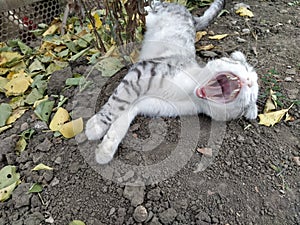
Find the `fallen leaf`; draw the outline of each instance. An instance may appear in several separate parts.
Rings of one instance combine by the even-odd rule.
[[[32,185],[28,191],[30,193],[38,193],[42,192],[43,188],[40,184],[38,184],[36,183]]]
[[[6,103],[1,103],[0,106],[0,127],[4,126],[6,123],[8,119],[12,113],[12,109],[10,105]]]
[[[205,156],[210,157],[212,157],[212,149],[210,148],[197,148],[197,151]]]
[[[100,62],[95,65],[95,68],[101,71],[101,75],[105,77],[110,77],[114,75],[116,73],[122,68],[124,67],[124,65],[118,58],[114,57],[109,57],[102,59]]]
[[[10,68],[19,63],[23,58],[24,57],[17,52],[0,52],[0,67],[9,68]]]
[[[33,81],[31,77],[27,74],[23,72],[18,72],[20,73],[10,75],[11,79],[5,86],[4,88],[6,89],[6,95],[9,96],[13,95],[16,96],[23,94],[28,88],[32,82]]]
[[[6,130],[12,127],[12,125],[8,125],[6,126],[0,127],[0,134]]]
[[[7,78],[1,77],[0,78],[0,92],[4,92],[3,93],[6,91],[5,88],[4,88],[9,81]]]
[[[259,124],[267,126],[273,126],[277,123],[279,123],[288,111],[288,109],[283,109],[278,111],[265,113],[264,114],[260,114],[258,115],[259,119],[260,119]]]
[[[212,40],[220,40],[228,36],[228,34],[221,34],[219,35],[209,36],[208,38]]]
[[[78,118],[78,119],[71,121],[62,125],[61,129],[58,131],[66,138],[71,138],[75,136],[83,131],[83,122],[82,118]]]
[[[69,225],[85,225],[85,223],[79,220],[74,220],[70,222]]]
[[[2,202],[8,199],[11,195],[16,186],[20,183],[20,174],[18,173],[16,173],[16,167],[14,166],[6,166],[0,170],[0,201]]]
[[[240,8],[236,10],[236,14],[237,14],[243,17],[254,17],[254,15],[250,10],[243,6],[241,7]]]
[[[15,149],[18,153],[20,153],[24,151],[26,149],[27,143],[24,137],[20,137],[16,144]]]
[[[30,104],[28,105],[33,105],[34,103],[42,98],[43,98],[43,94],[41,94],[37,88],[36,88],[32,89],[32,90],[29,95],[27,95],[25,99],[25,103]]]
[[[41,35],[44,37],[48,35],[52,35],[53,34],[60,28],[61,24],[62,23],[56,23],[52,25]]]
[[[203,36],[207,35],[207,32],[205,31],[198,31],[196,34],[195,42],[197,42],[201,40]]]
[[[49,128],[53,131],[59,131],[64,123],[68,121],[69,121],[70,117],[68,111],[63,108],[59,107],[52,120],[49,126]]]
[[[40,119],[46,122],[48,122],[50,116],[55,102],[53,101],[45,100],[47,101],[42,101],[36,108],[34,111],[34,112],[38,117]]]
[[[197,46],[196,50],[199,51],[207,51],[213,49],[215,46],[212,44],[208,44],[210,45],[202,46]]]
[[[45,67],[44,66],[40,61],[39,59],[35,58],[34,60],[29,67],[29,69],[28,67],[30,73],[32,73],[36,71],[45,71]]]
[[[52,170],[54,169],[42,163],[41,163],[39,164],[32,169],[32,171],[47,170]]]
[[[297,166],[300,166],[300,157],[296,156],[298,157],[293,157],[293,160]]]
[[[18,108],[14,110],[13,109],[12,115],[7,119],[6,124],[8,125],[13,123],[23,115],[28,109],[29,108]]]

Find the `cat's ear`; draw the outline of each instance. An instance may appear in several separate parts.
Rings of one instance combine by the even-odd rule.
[[[246,62],[246,58],[245,56],[242,52],[238,51],[233,52],[230,56],[233,60],[238,61],[239,61],[243,64],[247,63]]]

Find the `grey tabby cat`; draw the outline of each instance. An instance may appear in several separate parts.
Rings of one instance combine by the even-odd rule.
[[[240,52],[234,52],[230,58],[222,58],[208,62],[204,67],[200,67],[196,60],[194,43],[196,30],[206,27],[222,8],[224,0],[215,0],[202,17],[194,18],[184,6],[168,3],[156,3],[146,17],[147,32],[145,34],[139,61],[133,66],[106,103],[96,115],[89,119],[86,125],[86,135],[89,140],[99,140],[103,137],[102,141],[96,148],[96,161],[100,164],[105,164],[111,161],[121,141],[126,134],[133,119],[139,114],[151,116],[165,116],[194,115],[200,113],[204,113],[216,120],[229,120],[244,116],[249,119],[254,119],[258,116],[256,102],[258,94],[257,74],[251,66],[247,63],[244,55]]]

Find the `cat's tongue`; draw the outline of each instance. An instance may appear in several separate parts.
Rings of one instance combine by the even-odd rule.
[[[196,90],[196,94],[199,98],[203,98],[209,100],[220,103],[227,103],[234,100],[236,98],[240,91],[241,86],[239,78],[232,74],[228,73],[222,73],[224,74],[220,74],[213,79],[208,82],[204,87],[197,88]]]

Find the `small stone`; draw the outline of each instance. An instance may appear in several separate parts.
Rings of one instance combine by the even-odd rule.
[[[16,210],[18,208],[31,205],[30,204],[30,200],[32,196],[32,194],[28,193],[29,188],[30,190],[31,184],[27,183],[21,183],[14,191],[12,195],[12,200],[14,201]]]
[[[62,157],[58,156],[55,160],[54,162],[57,164],[61,164],[62,162]]]
[[[49,171],[45,171],[43,174],[43,177],[48,184],[53,178],[54,177],[53,172],[52,170],[47,170]]]
[[[24,122],[20,127],[20,131],[24,131],[28,129],[29,129],[29,124],[26,122]]]
[[[110,216],[114,214],[116,210],[114,207],[112,208],[111,208],[108,215]]]
[[[145,186],[143,185],[141,186],[125,186],[123,194],[123,196],[131,201],[131,205],[135,207],[143,203],[144,199],[145,192],[144,194]]]
[[[134,176],[134,171],[130,170],[131,171],[126,172],[126,174],[122,177],[123,179],[123,181],[127,181]]]
[[[290,68],[286,70],[286,74],[291,75],[296,75],[297,73],[295,68]]]
[[[151,225],[161,225],[161,223],[160,223],[158,218],[154,216],[150,223],[148,224]]]
[[[160,221],[164,224],[168,224],[172,223],[175,219],[177,215],[177,213],[175,209],[171,208],[168,209],[159,214]]]
[[[58,180],[55,176],[54,179],[51,181],[50,186],[55,186],[59,184],[60,183],[59,178]]]
[[[241,43],[245,43],[247,41],[245,39],[238,37],[237,38],[237,42]]]
[[[245,34],[250,34],[250,29],[246,28],[244,29],[242,29],[242,33]]]
[[[134,210],[133,217],[136,222],[143,222],[147,219],[148,215],[148,213],[145,207],[143,206],[139,206]]]
[[[292,82],[293,81],[292,77],[287,77],[283,80],[287,82]]]
[[[39,212],[34,212],[33,214],[29,215],[29,216],[24,222],[24,224],[29,225],[39,225],[43,220],[44,222],[44,216]]]
[[[48,152],[52,146],[52,142],[48,140],[50,139],[46,138],[45,138],[43,142],[36,146],[36,150],[38,150],[44,152]]]

